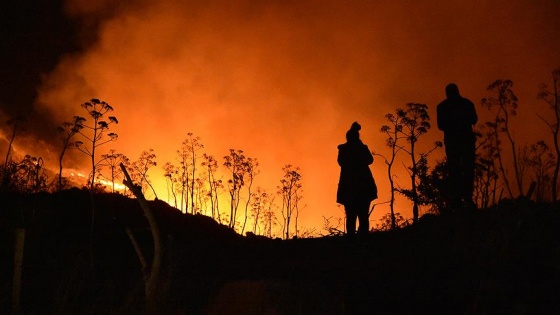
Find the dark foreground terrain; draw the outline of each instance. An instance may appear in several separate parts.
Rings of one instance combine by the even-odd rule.
[[[14,228],[24,226],[26,230],[20,312],[27,314],[143,314],[149,309],[158,314],[431,314],[560,314],[560,207],[556,205],[538,205],[528,202],[506,202],[490,210],[447,217],[425,216],[416,225],[393,232],[374,232],[366,238],[351,240],[341,237],[329,237],[283,241],[254,237],[243,237],[205,216],[184,215],[161,201],[150,202],[150,206],[156,213],[165,239],[165,255],[155,308],[146,308],[140,263],[125,229],[132,229],[151,260],[152,238],[145,218],[137,202],[119,195],[103,194],[95,197],[96,221],[93,238],[91,234],[91,200],[88,192],[76,189],[52,194],[23,195],[5,194],[0,196],[0,313],[11,313],[14,257]]]

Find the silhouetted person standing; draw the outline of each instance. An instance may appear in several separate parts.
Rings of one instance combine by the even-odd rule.
[[[457,85],[453,83],[447,85],[445,90],[447,98],[440,103],[437,107],[437,120],[438,128],[444,132],[444,138],[445,150],[447,158],[449,187],[450,206],[455,207],[472,207],[475,205],[472,199],[474,184],[475,150],[475,144],[476,140],[473,128],[478,119],[474,105],[470,100],[461,96]]]
[[[377,199],[377,188],[369,166],[373,161],[373,156],[366,145],[361,142],[359,135],[359,131],[362,127],[355,121],[346,135],[347,142],[338,146],[338,157],[337,161],[341,168],[337,194],[337,203],[344,205],[346,216],[346,227],[348,236],[356,234],[356,219],[359,219],[359,234],[367,234],[369,231],[369,207],[372,200]]]

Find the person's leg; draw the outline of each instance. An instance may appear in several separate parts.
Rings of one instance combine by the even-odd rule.
[[[356,232],[356,225],[357,215],[356,206],[354,205],[345,205],[346,219],[346,225],[347,235],[354,235]]]
[[[447,167],[448,175],[447,179],[448,191],[448,206],[451,211],[455,211],[460,204],[460,200],[462,195],[462,191],[460,183],[462,170],[461,169],[461,157],[456,144],[447,144],[446,142],[445,148],[447,160]]]
[[[474,143],[470,145],[466,146],[463,155],[462,176],[461,180],[462,192],[462,197],[463,201],[467,207],[472,207],[475,205],[473,201],[474,184],[475,172],[475,150]]]
[[[369,231],[369,207],[370,203],[366,202],[359,205],[358,214],[358,218],[359,224],[358,233],[361,235],[366,235]]]

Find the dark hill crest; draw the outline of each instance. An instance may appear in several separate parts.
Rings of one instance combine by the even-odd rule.
[[[417,224],[392,232],[374,232],[365,238],[352,240],[341,237],[325,237],[282,241],[251,236],[245,237],[205,216],[184,214],[162,201],[150,201],[149,205],[156,214],[165,238],[165,257],[158,306],[167,313],[222,313],[224,309],[248,314],[272,308],[279,314],[293,314],[295,305],[306,313],[338,314],[359,313],[374,310],[381,313],[559,313],[558,303],[560,278],[560,206],[520,201],[501,204],[487,211],[446,217],[431,215],[422,217]],[[73,189],[50,194],[44,193],[33,195],[4,194],[0,195],[1,259],[10,263],[0,271],[2,289],[1,312],[10,312],[13,259],[13,228],[24,226],[26,230],[21,308],[27,313],[43,313],[48,310],[58,313],[144,313],[142,275],[139,262],[124,228],[129,227],[135,232],[142,247],[150,254],[151,234],[137,200],[114,194],[97,194],[94,199],[98,213],[94,239],[90,234],[90,195],[86,190]]]

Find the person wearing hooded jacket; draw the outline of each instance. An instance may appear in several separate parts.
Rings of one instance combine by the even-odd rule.
[[[338,156],[337,160],[341,169],[337,193],[337,203],[344,205],[346,216],[346,226],[347,234],[351,236],[356,233],[356,221],[358,218],[359,224],[358,234],[367,234],[369,231],[369,209],[371,201],[377,199],[377,188],[371,171],[369,167],[373,162],[373,156],[368,147],[360,139],[359,133],[361,126],[355,121],[351,126],[350,130],[346,134],[346,143],[338,145]]]

